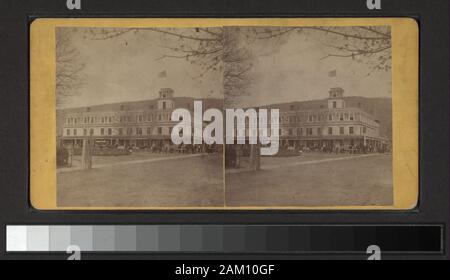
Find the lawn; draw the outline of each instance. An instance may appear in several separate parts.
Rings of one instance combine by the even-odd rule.
[[[223,159],[221,155],[198,155],[186,158],[166,158],[161,161],[145,161],[149,155],[135,155],[120,159],[118,164],[111,158],[97,158],[93,170],[74,170],[57,174],[58,186],[58,205],[64,207],[223,207],[226,199],[226,206],[235,207],[275,207],[316,206],[393,205],[392,170],[392,157],[387,155],[356,156],[312,153],[297,157],[281,158],[263,157],[261,161],[262,170],[257,172],[248,172],[241,170],[235,173],[226,174],[225,189],[224,180]]]
[[[141,151],[139,152],[135,152],[129,155],[111,156],[93,156],[92,161],[93,166],[113,164],[123,162],[133,161],[137,160],[156,159],[170,157],[178,156],[182,154],[174,154],[154,153]],[[81,168],[81,163],[82,157],[78,155],[79,156],[73,156],[72,163],[72,168]],[[66,170],[70,170],[71,168],[64,167],[59,169]]]
[[[306,157],[290,158],[263,158],[261,163],[263,170],[256,172],[245,172],[226,175],[226,198],[227,206],[239,207],[248,206],[274,207],[279,206],[287,207],[300,206],[357,206],[389,205],[393,205],[392,157],[388,155],[375,155],[367,157],[357,157],[344,160],[306,164],[294,166],[295,161],[307,161]],[[311,155],[312,160],[321,160],[315,155]]]
[[[61,173],[57,174],[58,196],[58,205],[64,207],[218,207],[223,206],[223,161],[221,155],[206,155],[189,158],[172,159],[160,162],[143,162],[111,166]]]

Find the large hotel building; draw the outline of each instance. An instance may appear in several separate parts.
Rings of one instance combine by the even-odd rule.
[[[353,106],[348,106],[344,96],[344,90],[338,87],[336,88],[331,88],[327,99],[315,101],[295,102],[272,106],[271,107],[280,109],[280,135],[281,141],[280,146],[303,147],[315,148],[319,149],[326,148],[330,149],[341,148],[341,149],[353,147],[368,147],[374,151],[384,149],[389,145],[386,136],[381,135],[380,128],[380,122],[370,113],[364,110],[365,104],[359,102]]]
[[[155,100],[109,104],[78,108],[58,110],[57,115],[58,144],[67,147],[81,147],[84,138],[93,138],[99,144],[114,146],[149,147],[155,145],[171,145],[171,131],[176,122],[170,121],[171,113],[175,108],[185,108],[193,112],[193,98],[181,97],[174,97],[174,91],[169,88],[162,88],[159,93],[159,98]],[[355,106],[347,106],[343,88],[332,88],[327,99],[313,101],[285,103],[265,107],[280,109],[280,147],[291,147],[328,148],[330,149],[368,146],[374,150],[387,148],[388,139],[380,134],[380,122],[371,114],[363,109],[362,103]],[[223,99],[203,99],[203,109],[214,108],[223,109]]]
[[[194,98],[182,97],[174,97],[174,91],[170,88],[164,88],[159,91],[159,99],[150,100],[99,105],[87,107],[58,110],[57,115],[57,123],[58,144],[67,147],[82,147],[83,139],[90,138],[95,140],[96,145],[139,147],[164,146],[171,144],[171,130],[179,122],[173,122],[170,120],[172,111],[176,108],[184,108],[190,110],[193,114],[194,104]],[[223,106],[223,100],[219,99],[208,98],[203,101],[203,109],[216,108],[221,109]]]

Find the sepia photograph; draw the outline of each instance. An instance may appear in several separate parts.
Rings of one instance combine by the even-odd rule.
[[[119,29],[73,28],[56,28],[57,157],[57,194],[59,206],[94,207],[223,207],[223,145],[175,145],[171,140],[171,132],[177,122],[171,120],[172,111],[183,108],[193,112],[195,99],[203,101],[203,109],[223,107],[222,87],[217,73],[208,73],[208,78],[202,78],[206,73],[198,62],[204,56],[196,53],[192,60],[178,55],[183,48],[202,48],[202,41],[187,39],[196,31],[180,29]],[[201,32],[207,34],[218,31],[212,28]]]
[[[391,32],[389,26],[319,27],[237,27],[230,30],[235,51],[245,63],[225,62],[225,84],[225,105],[234,107],[279,110],[279,150],[275,155],[267,156],[260,155],[260,145],[226,145],[226,201],[228,206],[275,207],[357,205],[393,205],[392,152]],[[234,77],[236,72],[242,73],[238,81]],[[251,126],[251,120],[248,128],[255,129],[259,126]]]
[[[411,70],[416,62],[417,25],[410,21],[398,19],[256,20],[175,20],[167,23],[161,19],[122,22],[92,19],[83,21],[51,20],[39,21],[32,27],[32,116],[33,161],[31,199],[38,209],[156,209],[177,210],[364,209],[409,209],[416,206],[418,196],[417,179],[417,89],[414,84],[405,83],[407,77],[415,78]]]

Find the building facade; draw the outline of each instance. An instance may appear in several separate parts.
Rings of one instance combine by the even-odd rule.
[[[377,150],[386,149],[388,142],[387,138],[380,135],[380,122],[371,114],[357,107],[348,107],[344,98],[344,90],[341,88],[331,88],[327,100],[317,108],[310,109],[306,108],[299,108],[298,103],[285,104],[280,111],[280,131],[281,147],[306,147],[310,149],[328,150],[357,149],[366,149]]]
[[[171,129],[179,122],[172,122],[170,118],[173,110],[179,108],[188,109],[193,116],[194,99],[186,97],[174,97],[174,91],[170,88],[164,88],[159,91],[159,98],[151,100],[100,105],[88,107],[59,110],[57,118],[58,144],[64,147],[81,148],[84,139],[93,139],[96,145],[115,147],[161,147],[171,145]],[[371,114],[359,106],[348,106],[342,88],[331,88],[327,100],[319,100],[308,102],[296,102],[260,107],[270,109],[279,109],[280,137],[280,148],[287,148],[292,147],[298,149],[306,148],[316,150],[326,150],[330,151],[350,149],[369,150],[373,151],[384,150],[389,146],[389,140],[380,134],[380,122]],[[203,111],[211,108],[222,109],[223,105],[223,99],[203,99]],[[251,124],[247,122],[245,135],[234,134],[238,137],[248,138],[250,131],[257,133],[257,122]]]
[[[172,128],[179,122],[173,122],[170,120],[172,111],[177,108],[183,108],[193,112],[193,105],[194,99],[186,97],[174,97],[174,91],[170,88],[164,88],[159,91],[159,98],[155,100],[98,105],[89,107],[66,109],[58,111],[60,122],[58,125],[58,143],[64,147],[81,147],[84,139],[93,139],[96,145],[115,147],[123,146],[144,148],[142,147],[164,146],[171,145],[171,134]],[[223,105],[223,100],[217,99],[208,99],[203,101],[205,110],[210,107],[221,108]]]

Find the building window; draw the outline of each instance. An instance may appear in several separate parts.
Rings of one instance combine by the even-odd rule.
[[[158,135],[162,135],[162,127],[158,127]]]
[[[317,135],[321,135],[322,134],[322,130],[319,126],[317,129]]]
[[[143,116],[141,115],[140,114],[138,118],[139,122],[142,122],[143,120]]]
[[[108,128],[108,135],[112,135],[112,129],[110,128]]]
[[[312,128],[307,128],[307,133],[308,135],[312,135],[313,133],[313,132]]]
[[[131,135],[133,131],[133,129],[132,128],[128,128],[127,131],[127,135]]]
[[[70,129],[67,129],[66,131],[66,135],[69,136],[70,136]]]
[[[344,119],[344,118],[343,114],[340,114],[340,121],[343,121]]]
[[[151,135],[151,129],[149,126],[147,129],[147,135]]]
[[[330,115],[332,114],[328,115],[328,120],[331,121],[332,121],[332,115]]]
[[[350,116],[350,120],[353,121],[354,119],[354,115],[352,113]]]
[[[354,128],[353,127],[349,127],[349,134],[354,134]]]
[[[161,104],[163,105],[163,109],[166,109],[167,105],[165,101]]]
[[[83,131],[83,135],[86,136],[87,136],[87,129],[84,129]]]
[[[118,129],[118,134],[121,135],[123,134],[123,129],[121,128]]]
[[[334,128],[330,127],[328,129],[328,134],[331,135],[333,134],[333,129]]]
[[[73,131],[73,135],[76,136],[77,136],[77,129],[74,129]]]
[[[293,111],[295,110],[295,106],[294,105],[290,105],[290,110]]]
[[[340,135],[343,135],[344,133],[344,127],[340,127],[339,132],[340,130]]]
[[[302,128],[298,128],[300,129],[297,129],[297,136],[301,136],[302,134]]]
[[[94,135],[94,129],[90,129],[90,134],[91,136]]]
[[[367,132],[367,128],[365,127],[363,127],[363,134],[366,134]]]
[[[291,129],[288,130],[289,136],[292,136],[293,134],[293,130]]]
[[[311,114],[308,119],[310,123],[311,122],[313,121],[313,117]]]
[[[136,134],[138,135],[142,135],[142,128],[136,128]]]
[[[104,135],[104,128],[101,128],[101,135]]]
[[[333,108],[336,109],[337,107],[337,102],[335,101],[333,101]]]

